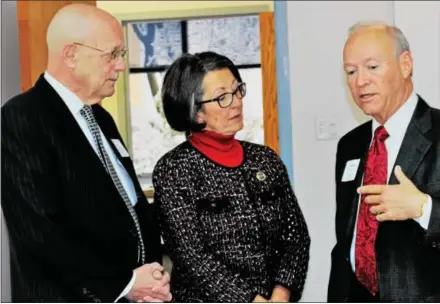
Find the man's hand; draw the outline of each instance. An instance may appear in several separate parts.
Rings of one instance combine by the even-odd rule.
[[[403,172],[400,166],[396,166],[394,173],[400,184],[396,185],[371,185],[363,186],[358,188],[358,193],[368,195],[365,199],[365,203],[373,205],[370,209],[371,213],[375,214],[378,221],[399,220],[414,219],[421,216],[424,204],[426,204],[428,200],[428,196],[417,189],[417,188],[407,176]]]
[[[150,303],[157,302],[164,302],[163,297],[164,296],[169,295],[169,300],[166,301],[171,301],[172,297],[171,293],[170,292],[170,286],[169,284],[170,278],[168,273],[162,274],[162,272],[156,269],[153,273],[153,277],[157,280],[159,280],[163,282],[168,282],[168,283],[161,287],[153,287],[152,290],[152,295],[145,295],[144,297],[136,301],[139,303],[143,303],[146,302]],[[156,294],[160,294],[157,296],[151,296]]]
[[[145,302],[164,302],[163,297],[169,295],[168,300],[165,301],[171,301],[172,297],[171,293],[170,292],[170,284],[169,286],[170,278],[168,273],[161,274],[163,272],[156,270],[153,272],[153,276],[156,280],[160,280],[162,282],[166,282],[166,284],[160,287],[153,287],[152,289],[153,295],[159,294],[160,295],[154,297],[150,295],[146,295],[141,299],[137,301],[138,303]]]
[[[165,302],[171,300],[170,288],[169,284],[170,278],[168,273],[162,273],[164,267],[157,263],[153,263],[151,264],[146,264],[142,266],[135,269],[136,277],[135,283],[131,290],[127,296],[130,300],[138,302]]]
[[[265,299],[263,296],[259,295],[258,295],[254,298],[253,302],[256,303],[260,303],[269,302],[269,300]]]

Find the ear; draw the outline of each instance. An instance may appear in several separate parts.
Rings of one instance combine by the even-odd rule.
[[[62,53],[64,60],[64,61],[68,67],[73,68],[75,67],[76,63],[76,46],[71,44],[64,46]]]
[[[412,76],[413,64],[413,60],[412,55],[410,51],[404,51],[403,53],[399,55],[399,65],[400,71],[402,75],[405,79]]]
[[[202,109],[198,111],[196,115],[196,122],[199,123],[203,123],[205,122],[204,118],[205,114]]]

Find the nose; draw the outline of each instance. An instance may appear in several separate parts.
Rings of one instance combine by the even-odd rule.
[[[369,80],[368,76],[364,71],[360,70],[359,70],[357,74],[356,81],[356,85],[360,87],[365,86],[367,83],[368,85]]]
[[[119,57],[116,59],[115,66],[115,70],[119,72],[122,72],[126,70],[126,66],[125,59],[123,57]]]
[[[241,107],[243,103],[242,100],[244,98],[236,96],[239,94],[235,94],[232,96],[233,100],[231,106],[232,107]]]

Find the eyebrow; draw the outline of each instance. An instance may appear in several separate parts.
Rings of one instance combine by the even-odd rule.
[[[363,58],[362,63],[365,63],[369,61],[378,61],[376,62],[380,61],[372,57],[368,57],[364,59]],[[345,63],[344,66],[345,67],[351,66],[355,66],[357,64],[349,63]]]
[[[121,46],[115,45],[112,46],[107,49],[110,49],[111,51],[120,50],[127,50],[127,47],[124,45]]]
[[[221,90],[219,89],[226,91],[227,88],[223,86],[219,87],[218,86],[215,90],[214,88],[213,94],[217,92],[217,90]],[[238,81],[234,78],[234,79],[231,84],[232,85],[235,83],[233,82],[237,82],[238,85]]]
[[[124,47],[125,48],[120,48],[116,47],[112,49],[112,52],[117,51],[128,51],[128,49]]]
[[[371,60],[376,61],[380,61],[372,57],[367,57],[367,58],[362,61],[364,62],[373,61]]]

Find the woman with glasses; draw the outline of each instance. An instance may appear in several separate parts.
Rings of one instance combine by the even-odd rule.
[[[164,242],[173,264],[171,279],[171,291],[175,302],[265,302],[270,300],[278,302],[297,301],[301,296],[308,266],[310,241],[305,221],[290,184],[286,168],[278,156],[268,147],[234,139],[235,134],[243,128],[243,99],[246,94],[246,84],[242,81],[238,69],[228,58],[212,52],[185,54],[174,62],[166,73],[162,89],[163,110],[172,129],[188,133],[188,140],[167,153],[156,164],[153,174],[155,192],[154,201],[158,205]]]

